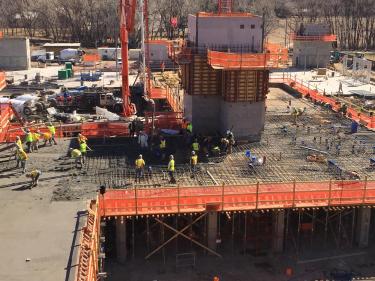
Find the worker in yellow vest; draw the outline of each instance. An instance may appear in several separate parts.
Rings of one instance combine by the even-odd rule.
[[[36,150],[34,151],[38,151],[39,145],[39,141],[41,134],[39,130],[37,132],[33,133],[32,137],[33,139],[32,145],[33,147],[33,151]]]
[[[196,154],[198,154],[200,147],[200,146],[197,139],[196,138],[192,144],[192,148],[194,152],[195,151]]]
[[[42,137],[44,141],[44,145],[45,147],[48,141],[49,143],[52,147],[52,134],[50,132],[46,132],[42,134]]]
[[[52,140],[56,146],[57,144],[57,143],[55,139],[56,130],[55,126],[52,126],[54,125],[50,122],[47,127],[51,135],[51,146],[52,144]]]
[[[193,132],[193,126],[191,122],[188,122],[188,123],[186,127],[187,132],[190,134],[194,133]]]
[[[82,159],[82,163],[85,164],[87,153],[87,149],[91,151],[91,149],[87,144],[86,142],[81,142],[80,145],[79,149],[81,153]]]
[[[36,187],[38,185],[38,181],[41,174],[42,174],[40,170],[34,169],[29,173],[25,175],[27,176],[25,177],[31,178],[31,181],[30,188]]]
[[[17,164],[16,168],[20,167],[19,166],[19,164],[21,164],[22,172],[25,173],[26,171],[26,161],[28,160],[28,156],[24,150],[19,148],[17,150],[16,156]]]
[[[16,143],[15,141],[16,146],[17,150],[18,148],[23,150],[23,147],[21,139],[18,135],[16,138]]]
[[[33,144],[33,133],[28,129],[25,130],[26,134],[25,141],[27,148],[27,152],[30,153],[32,152]]]
[[[136,169],[135,178],[135,182],[137,182],[137,178],[140,184],[141,178],[142,177],[143,177],[144,168],[145,166],[145,162],[142,155],[140,154],[138,158],[135,162]]]
[[[73,149],[71,148],[69,149],[71,157],[75,159],[75,162],[76,168],[82,168],[82,154],[80,150],[78,149]]]
[[[166,140],[161,136],[160,138],[160,142],[159,147],[161,156],[161,160],[164,160],[165,159],[166,151]]]
[[[80,133],[78,135],[78,139],[77,137],[78,141],[79,145],[80,143],[85,142],[87,141],[87,137],[86,137]]]
[[[192,151],[190,159],[191,173],[192,173],[191,177],[194,178],[195,178],[196,170],[197,169],[198,157],[196,153],[194,152],[196,151]]]
[[[168,166],[168,172],[170,179],[169,183],[176,183],[175,176],[174,178],[175,168],[175,163],[174,156],[172,155],[170,155]]]

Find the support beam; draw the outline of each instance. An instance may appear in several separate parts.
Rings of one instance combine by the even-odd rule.
[[[282,253],[284,248],[284,240],[285,220],[285,211],[283,210],[284,211],[274,212],[272,222],[273,226],[273,235],[272,248],[274,253]]]
[[[217,245],[216,241],[217,237],[217,230],[218,216],[217,212],[209,212],[207,218],[207,244],[209,248],[215,251],[216,251]]]
[[[371,213],[372,209],[371,208],[361,207],[358,211],[357,222],[357,226],[356,241],[359,247],[362,248],[368,247],[369,239],[370,224],[371,218]]]
[[[119,263],[125,263],[126,261],[127,254],[126,235],[126,220],[124,220],[120,217],[119,216],[116,220],[116,247],[117,259]]]

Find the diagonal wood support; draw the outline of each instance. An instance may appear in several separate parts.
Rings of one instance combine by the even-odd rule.
[[[146,256],[145,259],[148,259],[153,255],[172,241],[180,235],[181,236],[187,239],[201,247],[211,253],[221,258],[222,256],[216,252],[197,241],[193,239],[185,234],[183,232],[189,228],[194,224],[203,218],[208,214],[204,213],[201,215],[189,224],[180,230],[178,230],[174,228],[160,220],[156,218],[155,219],[157,222],[163,225],[174,232],[176,233],[169,239],[163,243]]]

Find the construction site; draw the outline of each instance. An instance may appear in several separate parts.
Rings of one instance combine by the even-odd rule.
[[[0,91],[0,239],[0,280],[130,281],[325,280],[375,280],[375,168],[374,74],[370,60],[344,55],[338,68],[330,66],[330,57],[336,37],[327,25],[304,23],[288,35],[294,46],[292,51],[264,35],[264,17],[248,12],[234,11],[232,0],[217,0],[214,12],[201,11],[187,16],[187,32],[184,38],[150,40],[148,0],[120,0],[120,48],[103,48],[81,52],[78,43],[46,43],[44,56],[39,54],[33,62],[28,39],[13,38],[0,32]],[[136,17],[141,23],[141,49],[128,49],[129,37],[133,31]],[[75,55],[64,57],[64,50],[70,50]],[[60,52],[59,58],[53,58],[55,52]]]

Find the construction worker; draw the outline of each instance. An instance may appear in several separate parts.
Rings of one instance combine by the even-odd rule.
[[[190,161],[191,171],[192,175],[191,175],[193,179],[195,177],[196,169],[197,169],[198,157],[195,151],[192,151]]]
[[[56,129],[54,125],[53,127],[53,124],[50,122],[47,127],[51,135],[51,142],[50,142],[52,146],[52,140],[56,146],[57,144],[57,142],[55,140]]]
[[[42,134],[42,137],[44,141],[44,145],[45,147],[48,141],[49,143],[52,147],[52,134],[50,132],[46,132]]]
[[[226,153],[229,146],[229,140],[226,138],[221,138],[221,143],[220,148],[223,153]]]
[[[42,174],[40,170],[35,169],[34,168],[31,172],[26,174],[26,177],[31,178],[31,183],[30,188],[36,187],[38,185],[38,181],[41,174]]]
[[[75,159],[75,162],[76,168],[82,168],[82,154],[79,149],[75,149],[69,148],[71,157]]]
[[[160,142],[159,147],[161,155],[161,159],[163,160],[165,159],[166,149],[166,141],[161,135],[160,140]]]
[[[32,138],[33,136],[33,143],[32,141],[33,151],[38,151],[39,145],[39,141],[41,134],[39,130],[36,131],[38,132],[33,133]]]
[[[26,134],[25,141],[27,148],[27,152],[30,153],[32,152],[33,137],[33,133],[28,129],[25,130]]]
[[[172,155],[170,155],[169,160],[170,158],[168,165],[168,172],[170,179],[169,183],[176,183],[175,176],[174,178],[175,169],[175,165],[174,156]]]
[[[194,152],[195,151],[196,154],[198,154],[200,147],[200,146],[197,139],[196,138],[192,144],[192,148]]]
[[[16,154],[17,164],[16,168],[20,167],[19,166],[19,164],[21,164],[22,172],[25,173],[26,171],[26,161],[28,160],[28,156],[24,150],[19,148],[18,147]]]
[[[226,135],[227,135],[226,137],[229,143],[228,144],[228,153],[231,154],[232,152],[232,148],[235,143],[234,136],[233,132],[229,130],[227,130]]]
[[[82,163],[83,164],[85,164],[86,157],[87,153],[87,149],[91,150],[88,146],[86,142],[81,142],[79,145],[79,149],[81,153]]]
[[[135,181],[136,183],[138,178],[139,182],[141,181],[141,177],[143,177],[143,173],[145,165],[145,162],[141,154],[140,154],[138,158],[135,162],[136,170],[135,177]]]
[[[191,122],[188,122],[186,127],[187,133],[192,134],[193,132],[193,126]]]
[[[22,142],[19,136],[16,137],[16,143],[15,141],[16,146],[17,150],[18,148],[23,150],[23,147]]]
[[[220,151],[221,153],[219,146],[214,146],[211,150],[213,157],[219,157],[220,155]]]
[[[86,137],[80,133],[79,133],[77,138],[78,140],[79,145],[80,143],[85,142],[87,141],[87,137]]]

